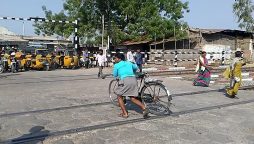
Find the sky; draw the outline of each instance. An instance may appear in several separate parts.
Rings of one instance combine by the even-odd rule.
[[[190,12],[185,14],[183,20],[187,22],[190,27],[198,28],[219,29],[238,29],[238,25],[236,20],[237,20],[232,11],[232,6],[235,0],[181,0],[184,1],[189,1],[189,6]],[[8,16],[11,17],[25,17],[23,18],[32,17],[45,17],[44,13],[42,10],[42,6],[45,5],[47,9],[51,10],[55,13],[60,12],[63,8],[63,4],[65,0],[0,0],[1,5],[0,12],[0,17]],[[23,22],[25,27],[25,35],[35,35],[32,25],[32,22],[15,21],[5,20],[0,20],[0,26],[4,26],[15,33],[22,35],[23,33]]]

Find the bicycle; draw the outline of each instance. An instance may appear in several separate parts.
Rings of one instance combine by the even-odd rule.
[[[161,80],[151,79],[147,73],[140,73],[136,76],[139,81],[139,96],[138,96],[140,100],[144,103],[151,113],[157,115],[167,115],[171,113],[170,109],[169,111],[170,104],[171,106],[172,97],[168,90],[166,86],[162,84],[163,81]],[[115,89],[117,88],[119,80],[118,79],[114,79],[110,81],[109,86],[109,95],[110,99],[113,104],[113,105],[117,106],[119,105],[118,103],[117,96],[115,93]]]

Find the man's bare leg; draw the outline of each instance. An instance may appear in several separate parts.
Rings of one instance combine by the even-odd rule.
[[[123,97],[122,96],[118,96],[118,102],[120,107],[122,111],[122,114],[120,114],[124,117],[128,117],[128,113],[127,113],[125,105],[123,101]]]
[[[139,106],[142,110],[143,112],[143,118],[146,118],[144,119],[148,118],[149,111],[141,101],[134,97],[130,97],[132,102]]]
[[[145,106],[141,101],[134,97],[130,97],[131,101],[137,105],[143,110],[145,110]]]

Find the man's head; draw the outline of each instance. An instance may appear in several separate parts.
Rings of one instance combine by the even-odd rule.
[[[242,52],[240,51],[236,51],[235,53],[235,57],[240,57],[238,58],[242,57]]]
[[[122,54],[118,53],[116,53],[114,57],[114,61],[117,63],[121,61],[122,59],[123,61],[122,57],[123,58]]]
[[[140,49],[137,49],[137,52],[140,52]]]
[[[206,57],[206,51],[202,51],[201,54],[202,57]]]

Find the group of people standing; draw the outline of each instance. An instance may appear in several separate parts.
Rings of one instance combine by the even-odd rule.
[[[141,54],[140,49],[137,49],[137,50],[135,53],[134,50],[129,49],[126,56],[127,60],[128,61],[136,64],[138,67],[141,73],[142,71],[143,59],[143,55]]]
[[[134,64],[136,64],[139,70],[139,72],[142,72],[142,66],[144,62],[143,61],[143,56],[140,50],[141,49],[137,49],[136,53],[134,50],[128,49],[128,51],[125,58],[125,55],[123,54],[118,50],[117,49],[116,54],[118,54],[122,56],[121,60],[126,61],[128,61]],[[99,69],[98,73],[98,77],[101,77],[103,75],[103,71],[102,71],[104,66],[105,66],[106,61],[107,63],[107,58],[105,54],[103,54],[103,51],[100,51],[96,54],[95,59],[95,60]],[[88,55],[85,53],[84,52],[83,57],[85,57]],[[113,60],[114,58],[116,56],[113,56]]]
[[[235,57],[228,68],[226,70],[223,74],[225,78],[231,79],[230,80],[230,84],[226,89],[226,95],[231,98],[235,98],[236,94],[237,95],[239,87],[240,87],[242,79],[241,70],[242,72],[242,66],[245,65],[245,62],[242,55],[243,55],[242,51],[238,50],[235,53]],[[208,65],[208,60],[206,57],[206,52],[204,51],[202,51],[197,63],[196,72],[198,73],[198,77],[193,81],[193,85],[196,86],[201,86],[208,87],[210,83],[211,77],[211,69],[213,68]]]

